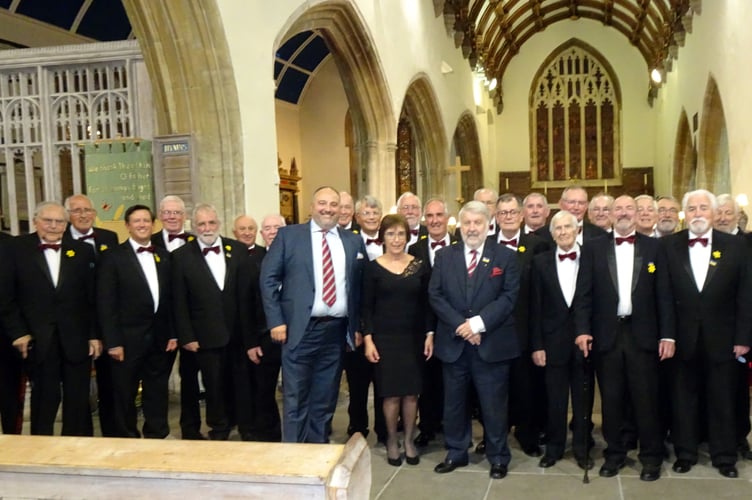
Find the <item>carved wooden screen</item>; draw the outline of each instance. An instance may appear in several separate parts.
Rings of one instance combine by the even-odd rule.
[[[409,118],[403,115],[398,123],[397,136],[396,166],[397,186],[397,197],[403,193],[408,191],[416,193],[416,184],[415,149],[413,138],[413,134],[412,125]]]
[[[532,177],[534,187],[565,185],[573,181],[586,185],[598,185],[608,181],[620,179],[621,169],[619,158],[620,130],[619,124],[620,102],[618,83],[608,64],[593,50],[581,43],[572,41],[549,57],[539,70],[532,87],[530,100]]]

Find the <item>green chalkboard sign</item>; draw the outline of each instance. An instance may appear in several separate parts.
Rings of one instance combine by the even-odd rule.
[[[135,204],[142,204],[154,209],[154,192],[152,162],[152,148],[151,141],[129,139],[88,144],[84,146],[85,154],[85,177],[86,193],[91,199],[98,212],[99,219],[103,221],[120,221],[126,208]]]

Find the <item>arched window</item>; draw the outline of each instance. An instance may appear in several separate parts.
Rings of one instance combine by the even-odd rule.
[[[540,67],[534,79],[530,94],[532,179],[534,187],[564,185],[574,180],[583,185],[597,185],[609,180],[621,181],[620,142],[620,112],[621,100],[618,82],[611,67],[599,53],[585,43],[573,39],[556,49]]]

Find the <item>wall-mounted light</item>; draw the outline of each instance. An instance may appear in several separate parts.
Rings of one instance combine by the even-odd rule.
[[[488,89],[490,91],[491,91],[495,90],[498,84],[498,82],[496,78],[493,78],[490,82]]]
[[[743,193],[741,193],[737,195],[735,199],[738,205],[743,208],[744,207],[748,206],[749,203],[747,195]]]
[[[650,73],[651,81],[656,84],[659,85],[662,83],[663,79],[662,73],[661,72],[658,68],[654,68]]]

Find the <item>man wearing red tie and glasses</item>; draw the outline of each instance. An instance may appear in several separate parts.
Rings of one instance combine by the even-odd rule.
[[[734,390],[738,375],[738,363],[750,351],[752,322],[752,282],[750,277],[748,249],[742,239],[713,229],[712,224],[717,203],[714,195],[706,190],[695,190],[685,194],[682,204],[689,229],[659,239],[665,252],[672,285],[676,320],[676,351],[671,388],[673,412],[672,438],[677,459],[673,466],[674,472],[687,473],[697,461],[700,434],[698,408],[698,397],[701,392],[705,392],[707,404],[709,449],[712,463],[724,477],[738,477],[735,465],[737,459]]]

